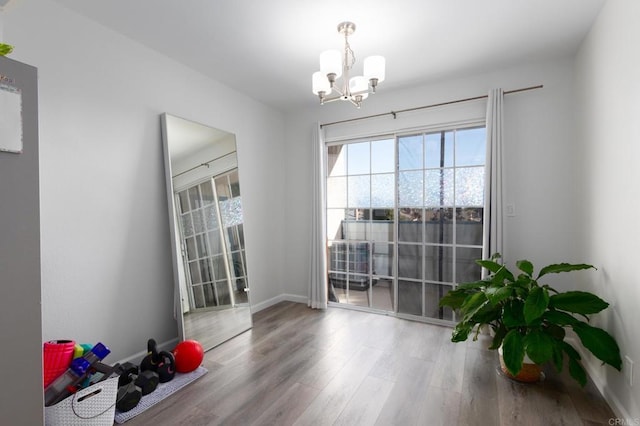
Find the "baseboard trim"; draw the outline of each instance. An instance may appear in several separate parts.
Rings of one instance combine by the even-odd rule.
[[[306,297],[293,294],[282,294],[252,306],[252,313],[254,314],[258,312],[268,308],[276,304],[284,301],[288,301],[297,303],[301,303],[308,304],[308,298]]]
[[[118,361],[121,364],[126,362],[130,362],[136,365],[140,365],[141,360],[149,353],[146,349],[128,357]],[[176,338],[163,342],[157,344],[158,351],[171,351],[175,348],[179,341],[178,336]],[[144,342],[145,347],[147,342]]]

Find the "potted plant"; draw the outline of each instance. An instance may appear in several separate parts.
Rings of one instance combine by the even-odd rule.
[[[572,291],[560,292],[540,281],[550,274],[597,268],[591,265],[562,263],[545,266],[535,276],[533,263],[524,259],[515,263],[520,272],[517,276],[499,261],[501,255],[495,254],[488,260],[479,260],[475,262],[490,272],[487,277],[479,281],[460,284],[441,299],[440,306],[447,306],[457,311],[460,319],[453,331],[451,341],[456,342],[466,341],[472,333],[476,341],[482,327],[489,326],[494,337],[489,349],[501,349],[503,369],[506,373],[519,380],[518,374],[523,370],[523,363],[526,355],[537,367],[551,361],[558,372],[562,370],[564,356],[567,356],[570,375],[582,385],[586,384],[587,378],[579,353],[566,339],[567,328],[573,330],[583,346],[604,363],[608,364],[620,371],[622,362],[618,345],[613,337],[603,329],[590,325],[588,315],[595,314],[608,307],[608,303],[590,292]]]

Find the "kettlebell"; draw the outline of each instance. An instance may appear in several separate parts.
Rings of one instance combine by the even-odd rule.
[[[166,351],[161,351],[159,354],[159,361],[156,372],[158,373],[160,383],[164,383],[170,381],[174,378],[175,374],[175,359],[174,355],[170,352]]]
[[[147,344],[148,354],[143,359],[140,366],[140,371],[153,371],[158,373],[160,383],[164,383],[173,379],[175,375],[175,356],[170,352],[166,351],[158,352],[156,343],[154,339],[149,339]]]
[[[157,350],[157,345],[155,339],[149,339],[147,345],[147,355],[143,359],[140,364],[140,371],[146,371],[148,370],[152,371],[156,371],[157,367],[160,362],[160,358],[159,354]]]

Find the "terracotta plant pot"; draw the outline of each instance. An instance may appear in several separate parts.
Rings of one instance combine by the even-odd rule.
[[[529,357],[525,355],[523,362],[522,368],[519,373],[515,376],[509,372],[504,362],[502,354],[502,350],[501,346],[498,350],[500,363],[502,372],[508,377],[517,381],[528,383],[532,383],[540,381],[544,379],[544,375],[542,369],[540,365],[533,363]]]

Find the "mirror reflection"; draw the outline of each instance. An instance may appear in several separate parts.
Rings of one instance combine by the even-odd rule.
[[[248,296],[248,284],[241,195],[235,136],[234,134],[164,113],[162,119],[170,224],[173,248],[177,319],[182,339],[196,339],[207,350],[250,328],[251,318]]]

